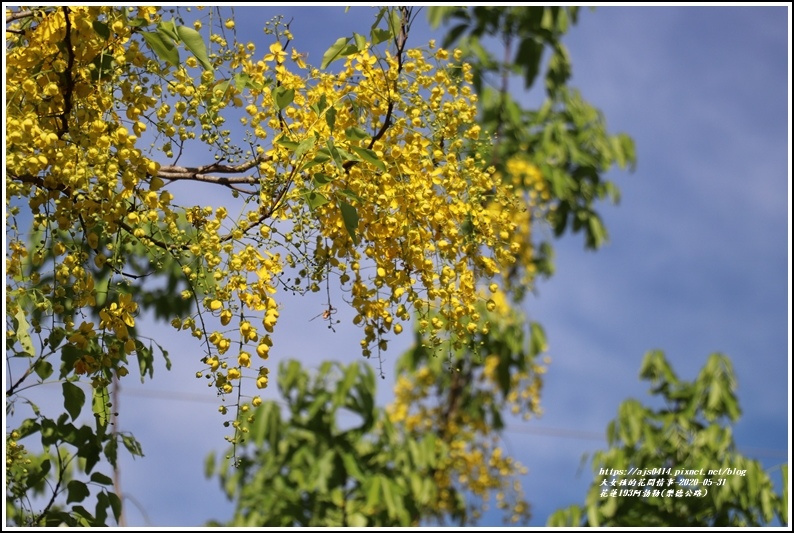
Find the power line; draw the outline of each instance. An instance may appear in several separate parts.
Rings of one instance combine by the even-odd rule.
[[[603,432],[562,428],[542,427],[519,424],[508,424],[504,427],[506,432],[515,433],[522,433],[541,436],[582,440],[599,441],[603,442],[606,436]],[[124,389],[124,393],[138,396],[192,402],[217,403],[217,398],[200,394],[181,392],[153,390]],[[755,457],[786,458],[789,453],[785,450],[766,448],[749,447],[739,450],[743,454]],[[277,400],[271,400],[285,407],[287,403]]]
[[[592,431],[576,430],[561,428],[538,427],[523,425],[509,424],[504,428],[507,432],[532,434],[536,435],[577,439],[582,440],[593,440],[604,441],[605,437],[604,433]],[[784,450],[770,448],[744,447],[739,450],[741,453],[755,457],[780,457],[784,458],[788,457],[788,452]]]

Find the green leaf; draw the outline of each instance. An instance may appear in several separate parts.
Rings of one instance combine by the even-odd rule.
[[[311,210],[314,210],[329,202],[328,198],[321,193],[316,191],[309,191],[305,196],[308,204]]]
[[[365,201],[359,196],[349,189],[343,189],[338,191],[337,190],[337,194],[340,194],[344,196],[361,204]]]
[[[358,156],[351,153],[339,146],[335,147],[336,152],[339,156],[341,163],[349,161],[359,161],[361,160]]]
[[[532,355],[537,355],[548,350],[547,340],[544,329],[540,324],[533,322],[531,325],[531,338],[530,336],[531,347],[530,351]]]
[[[359,218],[356,208],[346,202],[340,201],[339,205],[345,226],[355,245],[358,245],[358,238],[356,234]]]
[[[148,45],[160,59],[173,66],[179,66],[179,56],[178,51],[173,42],[164,38],[162,34],[154,32],[140,32]]]
[[[41,431],[41,426],[35,419],[31,418],[23,421],[17,429],[17,431],[20,435],[20,438],[23,438],[37,432]]]
[[[206,478],[209,478],[213,476],[215,472],[215,453],[211,451],[207,456],[205,460],[204,467],[204,473]]]
[[[276,87],[273,92],[273,98],[275,102],[277,109],[281,110],[293,102],[295,92],[294,89],[290,89],[283,87]]]
[[[106,491],[100,491],[96,497],[97,502],[96,506],[95,515],[97,523],[102,524],[102,526],[105,526],[107,522],[107,508],[109,507],[109,503]]]
[[[127,450],[134,456],[143,456],[142,448],[140,444],[133,436],[129,435],[121,435],[122,442]]]
[[[128,20],[128,25],[134,28],[138,28],[141,27],[146,26],[150,23],[145,19],[140,17],[136,17]]]
[[[259,82],[255,82],[248,74],[244,73],[239,73],[234,75],[234,82],[236,87],[241,90],[248,89],[255,89],[260,90],[263,86],[263,84]]]
[[[92,81],[101,81],[108,78],[115,63],[113,56],[106,53],[102,53],[97,55],[92,62],[95,68],[90,71]]]
[[[94,20],[92,23],[92,27],[97,34],[104,40],[107,41],[110,37],[110,30],[108,25],[98,20]]]
[[[326,451],[315,464],[313,480],[313,488],[321,493],[328,493],[328,484],[333,472],[333,462],[335,454],[335,451],[331,449]]]
[[[444,48],[448,47],[458,39],[469,27],[469,23],[460,23],[451,29],[448,33],[443,42]]]
[[[598,512],[598,507],[590,505],[592,506],[588,506],[587,512],[588,518],[588,526],[593,527],[599,527],[600,522]]]
[[[383,19],[385,14],[386,16],[389,11],[389,7],[384,6],[379,9],[374,21],[371,27],[371,30],[375,30]]]
[[[310,160],[306,161],[300,168],[302,170],[306,170],[315,166],[321,165],[330,160],[330,155],[325,148],[318,150],[314,157]]]
[[[381,476],[375,476],[369,480],[366,495],[366,506],[372,509],[378,508],[380,503],[382,500],[380,496],[381,490]]]
[[[110,416],[109,409],[107,406],[110,401],[109,393],[107,387],[93,388],[92,409],[96,419],[98,429],[102,428],[103,430],[107,426]]]
[[[335,145],[332,139],[328,139],[326,144],[329,153],[331,157],[339,168],[341,169],[343,163],[338,149]]]
[[[389,28],[393,35],[398,35],[403,21],[401,13],[398,9],[389,9],[388,12],[387,24]]]
[[[353,35],[354,40],[357,50],[358,51],[362,51],[366,48],[367,44],[367,40],[364,36],[354,32]]]
[[[90,527],[93,525],[94,519],[90,512],[82,506],[77,505],[71,508],[73,518],[76,514],[76,523],[73,525],[85,527]]]
[[[549,61],[546,78],[546,83],[548,94],[555,94],[569,79],[571,75],[571,64],[569,55],[566,48],[558,42],[555,47],[551,57]]]
[[[517,65],[523,67],[524,75],[525,88],[530,88],[533,84],[538,73],[544,47],[542,43],[537,41],[531,35],[522,40],[516,55],[515,61]]]
[[[48,338],[49,344],[50,349],[56,349],[61,343],[65,337],[65,329],[58,327],[52,330]]]
[[[138,360],[142,384],[145,380],[147,372],[150,378],[153,377],[153,361],[154,363],[153,353],[151,347],[147,347],[139,342],[136,345],[136,353]]]
[[[350,140],[362,140],[366,139],[370,137],[368,133],[362,129],[354,126],[355,127],[350,127],[345,129],[344,133],[346,138]]]
[[[188,50],[193,53],[194,56],[205,70],[212,71],[214,70],[208,56],[205,44],[199,32],[192,28],[185,26],[178,26],[176,29],[179,39],[183,42]]]
[[[345,55],[343,52],[345,50],[350,39],[349,37],[341,37],[324,53],[321,63],[321,69],[326,69],[329,64]]]
[[[381,483],[382,487],[383,497],[388,513],[391,518],[397,518],[399,513],[398,506],[399,501],[393,489],[393,482],[389,479],[384,477]]]
[[[349,515],[347,521],[347,525],[351,527],[363,528],[367,526],[367,520],[365,516],[360,513],[354,513]]]
[[[378,158],[376,153],[372,150],[360,147],[354,146],[349,147],[363,159],[368,162],[382,171],[386,171],[386,167],[385,163]]]
[[[429,24],[432,29],[437,29],[450,11],[455,9],[454,7],[441,5],[434,6],[427,6],[427,16]]]
[[[276,143],[285,147],[294,152],[297,148],[299,144],[295,141],[289,140],[285,135],[276,139]]]
[[[90,480],[93,482],[105,485],[113,485],[113,480],[108,476],[98,472],[94,472],[90,477]]]
[[[600,248],[607,239],[607,234],[606,229],[597,214],[592,213],[588,220],[588,227],[587,242],[589,248],[596,249]]]
[[[351,389],[355,383],[358,377],[358,366],[355,364],[350,364],[345,371],[343,379],[339,382],[333,395],[333,401],[335,406],[338,407],[343,405],[345,400],[349,395]]]
[[[79,387],[70,382],[62,382],[62,388],[64,400],[64,405],[72,420],[76,420],[85,402],[86,396],[83,390]]]
[[[162,21],[157,24],[157,29],[159,33],[170,40],[175,42],[179,40],[179,37],[175,21],[173,19],[168,21]]]
[[[325,94],[323,94],[317,103],[310,107],[319,115],[328,108],[327,99]]]
[[[70,480],[67,486],[68,497],[67,495],[67,503],[76,502],[82,501],[90,495],[90,492],[86,484],[80,481],[76,480]]]
[[[305,139],[295,148],[294,155],[295,159],[299,159],[314,147],[316,143],[316,138],[312,136]]]
[[[161,355],[165,362],[166,370],[170,370],[171,368],[171,362],[170,360],[168,351],[163,348],[162,346],[155,342],[154,344],[157,346],[160,351]]]
[[[787,503],[789,500],[789,492],[788,479],[789,475],[788,468],[789,470],[788,464],[784,464],[781,466],[782,488],[782,500],[779,506],[779,510],[781,522],[786,526],[788,523],[788,507]]]
[[[330,129],[333,131],[335,124],[335,119],[337,111],[335,107],[331,107],[326,111],[325,116],[326,122]]]
[[[358,481],[364,481],[367,477],[362,470],[356,457],[350,453],[340,453],[346,473],[352,478]]]
[[[224,79],[226,80],[221,80],[217,82],[213,88],[212,93],[219,91],[224,95],[226,94],[230,86],[231,86],[232,80],[228,79]]]
[[[29,331],[30,327],[24,312],[20,307],[14,317],[17,323],[16,332],[16,336],[19,343],[23,350],[31,357],[35,355],[35,352]]]
[[[334,178],[325,174],[321,173],[317,173],[313,175],[313,181],[316,187],[321,187],[331,182]]]
[[[121,500],[118,495],[113,492],[108,492],[108,497],[112,511],[113,509],[114,519],[118,522],[121,516],[122,506]]]
[[[393,36],[392,32],[386,29],[376,28],[371,31],[371,41],[374,46],[382,42],[389,40]]]
[[[43,380],[45,380],[52,375],[53,371],[52,364],[44,360],[40,360],[34,365],[34,369],[37,375]]]

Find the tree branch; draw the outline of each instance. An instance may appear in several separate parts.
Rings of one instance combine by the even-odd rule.
[[[74,51],[71,40],[71,23],[69,15],[70,11],[69,7],[64,6],[63,11],[65,18],[65,47],[68,55],[66,68],[63,74],[64,84],[64,108],[61,117],[61,127],[58,132],[58,137],[62,138],[65,133],[69,131],[69,124],[68,120],[72,109],[72,99],[74,87],[73,70],[75,59]]]
[[[399,8],[401,13],[401,21],[399,34],[395,35],[394,42],[396,48],[397,70],[398,76],[402,72],[403,66],[403,55],[407,40],[410,27],[410,20],[411,10],[407,7],[403,6]],[[388,104],[386,116],[382,125],[378,131],[371,139],[366,148],[371,150],[376,142],[381,139],[390,126],[395,103],[391,97]],[[346,172],[358,162],[352,160],[344,162],[343,167]]]
[[[13,12],[7,15],[5,20],[6,24],[13,22],[20,19],[29,17],[34,16],[34,12],[31,10],[23,11]],[[11,31],[7,29],[6,31]]]
[[[173,181],[184,180],[189,180],[222,185],[246,194],[256,194],[256,191],[247,190],[234,186],[238,184],[255,185],[261,180],[256,176],[227,177],[210,175],[214,173],[236,174],[246,172],[260,163],[272,160],[270,156],[260,155],[240,165],[226,165],[219,162],[198,167],[186,167],[171,165],[161,167],[156,176]]]

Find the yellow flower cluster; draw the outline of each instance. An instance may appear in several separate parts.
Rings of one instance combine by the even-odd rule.
[[[499,444],[494,421],[489,413],[502,412],[507,408],[514,414],[523,414],[525,419],[540,413],[539,399],[545,367],[536,361],[537,354],[521,345],[526,322],[524,315],[511,307],[504,292],[493,282],[489,287],[487,301],[479,306],[485,318],[500,317],[491,321],[489,332],[476,335],[466,348],[453,354],[444,362],[421,351],[406,358],[427,360],[413,371],[399,374],[394,389],[395,399],[386,409],[389,420],[417,438],[430,432],[438,434],[446,446],[445,457],[433,473],[436,485],[441,488],[439,509],[452,509],[456,490],[462,489],[478,497],[482,506],[471,510],[474,514],[484,510],[490,497],[495,493],[498,507],[511,511],[511,521],[526,520],[529,510],[515,478],[526,470],[510,457],[505,456]],[[503,379],[505,372],[510,377],[506,384]],[[477,362],[478,349],[483,358]]]
[[[439,489],[439,500],[435,504],[441,512],[455,509],[455,490],[462,489],[478,497],[479,504],[471,504],[471,513],[478,514],[486,509],[492,494],[496,494],[497,506],[501,509],[510,508],[512,522],[528,518],[529,509],[516,477],[527,473],[526,469],[512,458],[503,454],[493,427],[479,414],[473,414],[466,409],[450,419],[448,405],[427,402],[433,388],[441,378],[424,366],[411,375],[400,375],[395,386],[395,401],[386,408],[391,422],[404,427],[407,435],[414,435],[418,438],[428,432],[439,431],[446,446],[446,455],[433,471],[434,482]],[[488,379],[493,379],[494,358],[488,356],[483,374],[491,373]],[[484,387],[481,391],[486,406],[495,401],[493,393]]]
[[[211,68],[198,69],[198,55],[175,67],[159,59],[132,24],[132,20],[159,21],[157,8],[90,7],[44,7],[33,25],[13,37],[6,52],[6,187],[10,217],[26,206],[40,239],[31,250],[15,244],[9,251],[10,294],[31,293],[30,301],[56,315],[55,326],[78,348],[93,336],[74,324],[74,317],[92,311],[99,316],[93,333],[112,361],[136,348],[132,332],[138,303],[120,283],[170,271],[188,286],[182,296],[196,303],[194,313],[173,318],[175,328],[188,331],[203,343],[210,384],[225,394],[242,385],[253,370],[252,355],[268,359],[279,314],[278,287],[294,292],[317,291],[337,278],[363,332],[362,351],[366,357],[387,349],[389,335],[402,332],[402,323],[418,313],[420,327],[435,346],[448,340],[457,348],[489,327],[477,305],[485,299],[476,289],[479,282],[531,261],[526,200],[489,167],[476,148],[490,141],[476,121],[477,97],[471,87],[472,73],[456,51],[418,49],[377,53],[368,44],[348,56],[339,72],[321,72],[306,65],[304,56],[277,40],[257,59],[254,45],[231,42],[212,33]],[[224,186],[232,195],[206,207],[177,205],[178,178]],[[189,146],[194,153],[209,152],[215,160],[192,170],[155,161],[155,153],[176,159]],[[226,126],[229,106],[240,109],[243,136]],[[83,358],[75,370],[90,374],[104,368]],[[260,389],[267,385],[266,367],[251,377]],[[532,169],[516,168],[511,175],[530,176]],[[238,174],[238,183],[217,173]],[[28,305],[16,300],[13,312]]]

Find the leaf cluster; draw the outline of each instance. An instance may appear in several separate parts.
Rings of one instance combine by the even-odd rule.
[[[576,505],[557,511],[548,519],[551,526],[636,527],[756,527],[770,525],[776,517],[783,524],[788,524],[787,503],[788,466],[780,465],[784,493],[777,494],[768,473],[760,462],[746,457],[737,450],[733,437],[732,426],[739,418],[740,412],[736,392],[736,380],[730,360],[723,354],[711,354],[694,382],[680,380],[660,350],[646,353],[639,376],[651,383],[650,394],[662,404],[659,408],[648,407],[633,399],[620,404],[617,418],[608,425],[607,434],[609,449],[595,453],[593,459],[594,481],[583,506]],[[614,487],[625,487],[625,481],[658,477],[669,482],[664,489],[697,490],[702,496],[661,496],[623,497],[609,494]],[[604,475],[605,471],[617,473]]]

